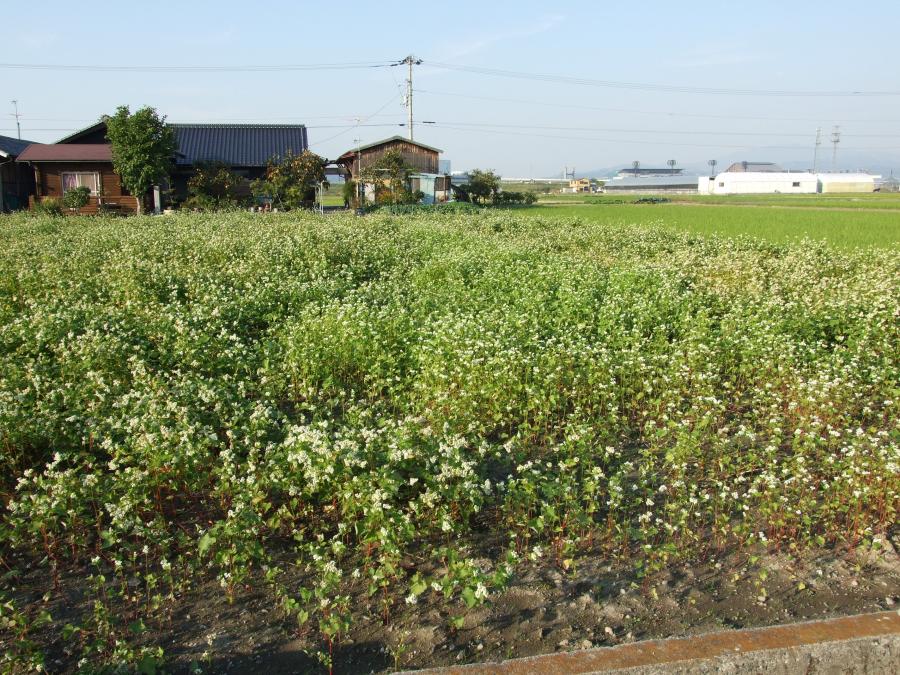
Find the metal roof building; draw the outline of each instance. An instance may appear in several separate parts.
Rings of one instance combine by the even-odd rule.
[[[607,181],[603,187],[604,192],[651,193],[656,192],[696,192],[698,187],[698,177],[685,175],[678,173],[665,176],[618,176]]]
[[[222,162],[233,167],[265,167],[270,159],[292,152],[298,154],[309,148],[306,125],[272,124],[187,124],[173,123],[169,125],[174,129],[178,148],[175,160],[178,166],[190,166],[206,162]]]
[[[264,168],[271,158],[283,155],[289,151],[298,154],[308,149],[307,128],[302,124],[226,124],[204,123],[169,123],[175,132],[177,144],[175,162],[178,167],[187,167],[206,162],[222,162],[234,168]],[[106,122],[100,121],[59,140],[56,146],[71,146],[89,144],[108,144],[106,137]]]

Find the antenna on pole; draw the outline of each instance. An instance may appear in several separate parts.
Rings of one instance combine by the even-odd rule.
[[[413,103],[413,66],[422,64],[422,59],[417,59],[412,55],[408,55],[406,58],[394,65],[406,64],[408,66],[407,91],[405,99],[405,103],[407,107],[408,117],[408,137],[411,142],[414,136]]]
[[[20,120],[20,115],[18,112],[17,104],[17,100],[12,100],[11,102],[14,107],[14,112],[13,114],[16,120],[18,139],[21,140],[21,132],[20,123],[19,118]]]
[[[674,167],[676,166],[677,162],[675,159],[671,159],[667,161],[667,165],[669,166],[670,170],[674,171]]]
[[[817,126],[816,132],[815,145],[814,150],[813,173],[817,173],[818,167],[818,158],[819,148],[821,144],[821,128]]]
[[[837,172],[837,150],[841,135],[839,126],[835,125],[832,132],[831,137],[831,141],[833,144],[833,155],[832,170]]]

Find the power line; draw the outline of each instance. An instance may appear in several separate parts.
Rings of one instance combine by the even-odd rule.
[[[549,74],[531,73],[490,68],[426,61],[425,65],[440,69],[483,75],[548,82],[553,83],[632,90],[690,94],[748,96],[795,97],[857,97],[900,96],[900,91],[873,91],[849,90],[839,91],[775,90],[735,89],[730,88],[689,86],[601,80]]]
[[[805,138],[809,134],[803,133],[757,132],[701,130],[697,131],[687,130],[668,130],[636,128],[569,127],[563,126],[514,124],[506,123],[484,123],[451,121],[445,123],[457,126],[520,129],[532,129],[558,131],[617,133],[636,133],[686,135],[741,136],[776,137],[784,137]],[[900,138],[900,134],[852,134],[858,138]]]
[[[681,113],[662,110],[643,110],[635,109],[602,107],[510,98],[483,96],[468,94],[419,89],[415,92],[435,95],[510,103],[605,112],[619,112],[631,114],[640,114],[676,117],[737,120],[817,122],[819,118],[775,117],[728,115],[717,115],[697,113]],[[884,119],[840,119],[841,122],[862,123],[898,123],[900,120]]]
[[[353,129],[363,126],[385,126],[383,125],[377,125],[361,124],[362,120],[367,120],[378,116],[386,108],[400,97],[401,93],[398,91],[385,103],[381,106],[373,113],[363,118],[357,118],[355,124],[347,127],[341,131],[327,138],[321,140],[314,143],[309,143],[310,147],[320,145],[339,137]],[[387,125],[391,126],[395,125]]]
[[[310,71],[365,69],[387,67],[394,65],[390,60],[380,61],[340,63],[296,64],[254,65],[92,65],[56,64],[0,63],[0,69],[30,70],[103,72],[160,72],[164,73],[179,72],[189,73],[194,72],[265,72]]]
[[[435,126],[439,128],[492,135],[508,135],[561,140],[592,141],[615,144],[620,143],[661,146],[660,145],[683,147],[727,149],[749,149],[753,146],[728,144],[710,144],[690,143],[614,138],[602,138],[579,135],[580,136],[570,136],[553,134],[529,133],[518,131],[505,131],[501,129],[486,129],[456,126],[438,122],[433,122]],[[797,150],[806,149],[807,146],[797,145],[766,145],[763,149],[780,149]],[[900,147],[882,147],[853,147],[847,149],[860,150],[900,150]]]

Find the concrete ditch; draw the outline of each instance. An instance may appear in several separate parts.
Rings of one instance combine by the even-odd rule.
[[[900,610],[752,629],[722,631],[681,638],[644,641],[611,647],[545,655],[505,661],[416,671],[419,675],[548,675],[603,673],[626,673],[630,675],[660,675],[701,673],[792,675],[796,673],[823,675],[841,674],[872,675],[900,673]]]

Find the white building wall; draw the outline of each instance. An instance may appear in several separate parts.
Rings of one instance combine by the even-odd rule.
[[[811,173],[801,173],[737,172],[733,173],[723,172],[712,179],[711,194],[773,194],[777,193],[792,194],[815,194],[818,190],[818,180],[816,175]]]

